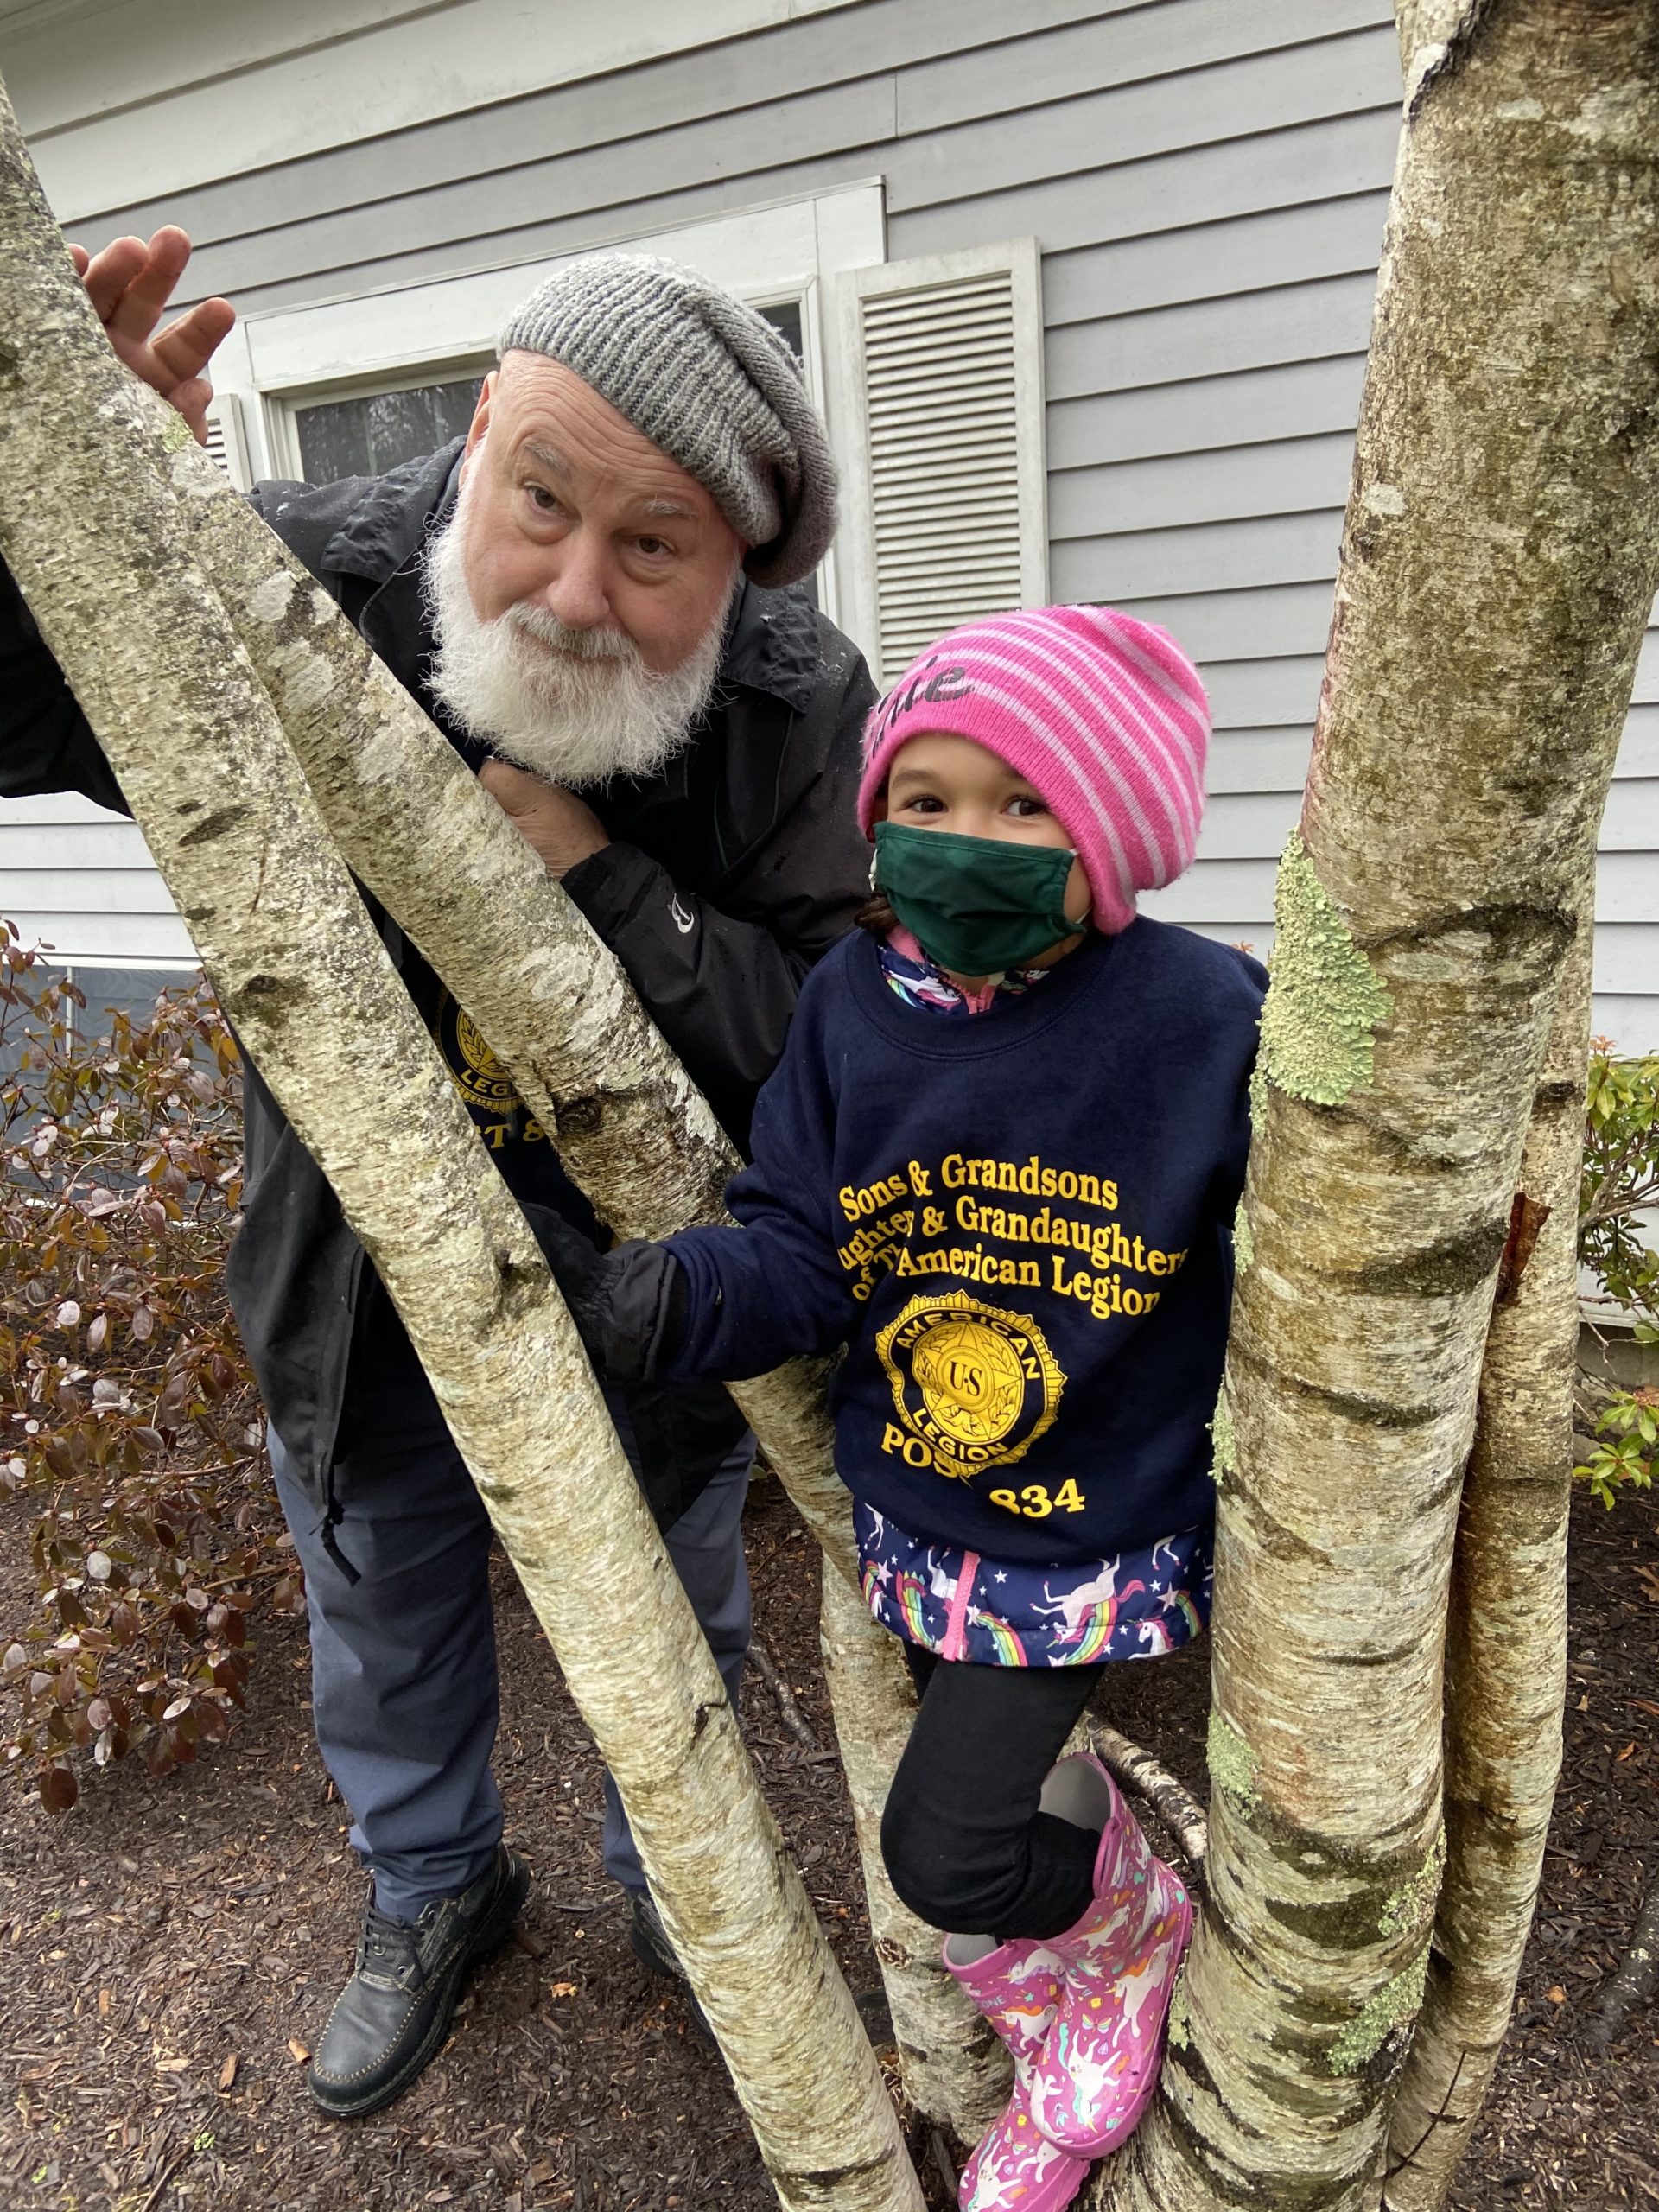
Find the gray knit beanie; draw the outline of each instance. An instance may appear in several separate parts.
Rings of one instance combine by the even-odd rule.
[[[823,423],[805,392],[799,367],[785,340],[765,318],[691,268],[644,256],[608,252],[556,270],[518,309],[501,336],[499,349],[538,352],[566,365],[711,493],[749,550],[743,566],[757,584],[777,586],[800,580],[814,569],[833,538],[836,518],[836,471]]]

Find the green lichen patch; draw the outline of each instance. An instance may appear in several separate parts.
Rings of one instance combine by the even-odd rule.
[[[1443,1825],[1421,1868],[1388,1897],[1380,1923],[1380,1932],[1385,1936],[1405,1935],[1421,1927],[1432,1916],[1438,1898],[1446,1859],[1446,1837]]]
[[[1262,1083],[1317,1105],[1338,1106],[1373,1077],[1374,1032],[1392,1012],[1391,1000],[1314,871],[1298,830],[1292,831],[1281,861],[1275,895],[1275,935],[1270,987],[1262,1013],[1260,1051],[1252,1103],[1258,1111]]]
[[[1206,1756],[1209,1771],[1217,1786],[1225,1790],[1248,1814],[1258,1802],[1259,1761],[1242,1736],[1212,1708],[1207,1732]]]
[[[1241,1273],[1252,1265],[1255,1258],[1253,1237],[1244,1200],[1241,1198],[1236,1209],[1233,1226],[1233,1245],[1236,1271]]]
[[[1180,2050],[1187,2049],[1190,2040],[1190,2017],[1186,1988],[1186,1967],[1183,1961],[1172,1993],[1167,2016],[1166,2038],[1170,2046]]]
[[[1211,1476],[1218,1489],[1222,1486],[1225,1474],[1234,1471],[1236,1465],[1236,1440],[1233,1419],[1228,1405],[1224,1382],[1210,1426],[1213,1446]]]
[[[174,413],[170,413],[160,428],[160,434],[164,449],[169,453],[177,452],[194,442],[194,434],[183,416]]]
[[[1397,2026],[1414,2018],[1422,2005],[1429,1958],[1430,1945],[1426,1940],[1419,1954],[1401,1974],[1388,1983],[1342,2031],[1328,2055],[1328,2067],[1334,2075],[1357,2074],[1382,2047],[1390,2032]]]

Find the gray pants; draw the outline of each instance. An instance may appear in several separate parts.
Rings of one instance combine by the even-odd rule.
[[[321,1545],[318,1509],[293,1484],[279,1438],[268,1439],[280,1500],[306,1576],[311,1640],[315,1728],[326,1765],[354,1819],[350,1839],[373,1878],[378,1908],[401,1919],[414,1918],[431,1898],[458,1894],[488,1867],[502,1831],[502,1806],[489,1765],[499,1717],[493,1621],[486,1574],[492,1530],[474,1484],[424,1389],[385,1397],[337,1469],[336,1547],[360,1577],[353,1583]],[[736,1709],[751,1607],[740,1524],[753,1445],[746,1436],[689,1510],[664,1535],[667,1548]],[[615,1788],[605,1774],[604,1865],[626,1891],[644,1892],[645,1879]],[[634,1441],[623,1415],[618,1430],[632,1460]]]

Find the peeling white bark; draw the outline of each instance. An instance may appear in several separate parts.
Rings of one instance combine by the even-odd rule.
[[[1456,67],[1463,54],[1468,50],[1494,0],[1397,0],[1396,12],[1407,112],[1413,111],[1429,83]]]
[[[299,1135],[323,1167],[399,1309],[451,1428],[622,1794],[664,1918],[721,2044],[784,2206],[918,2212],[921,2201],[873,2054],[799,1880],[760,1796],[724,1692],[528,1227],[493,1168],[364,912],[266,697],[189,548],[180,500],[156,485],[154,405],[113,359],[60,245],[3,95],[0,100],[0,547],[105,748],[224,1003]],[[354,1083],[344,1100],[337,1081],[340,1039],[351,1039]]]

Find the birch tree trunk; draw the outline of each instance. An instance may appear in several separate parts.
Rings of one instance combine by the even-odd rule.
[[[1659,563],[1659,0],[1491,0],[1440,18],[1408,105],[1387,238],[1312,774],[1302,820],[1282,863],[1228,1373],[1216,1424],[1219,1497],[1208,1906],[1182,1979],[1159,2107],[1090,2196],[1111,2207],[1365,2207],[1378,2202],[1387,2102],[1421,1999],[1440,1870],[1442,1649],[1459,1493],[1473,1434],[1482,1351],[1564,951],[1576,927],[1580,862],[1601,812]]]
[[[1520,1186],[1481,1374],[1473,1452],[1465,1478],[1452,1573],[1447,1656],[1445,1803],[1446,1855],[1423,2005],[1392,2112],[1385,2202],[1389,2212],[1430,2212],[1440,2204],[1484,2104],[1506,2031],[1537,1896],[1560,1760],[1567,1659],[1567,1549],[1572,1484],[1573,1383],[1579,1330],[1577,1233],[1586,1072],[1590,1034],[1595,865],[1591,853],[1582,870],[1577,934],[1565,969],[1526,1143]]]
[[[109,755],[224,1004],[388,1286],[467,1463],[623,1796],[664,1918],[726,2056],[783,2205],[918,2212],[921,2200],[874,2056],[803,1888],[759,1792],[721,1685],[528,1226],[487,1157],[337,857],[270,705],[190,550],[182,516],[193,476],[181,469],[179,495],[158,487],[149,457],[154,412],[110,353],[41,197],[9,106],[0,101],[0,548]],[[344,1103],[337,1086],[338,1039],[352,1037],[358,1081]]]
[[[1012,2063],[1006,2049],[940,1964],[943,1936],[901,1904],[883,1875],[880,1887],[867,1883],[873,1944],[883,1971],[906,2094],[920,2111],[949,2122],[963,2143],[973,2142],[999,2113],[1012,2088]],[[861,1591],[847,1584],[826,1559],[821,1589],[820,1643],[864,1866],[882,1866],[879,1828],[889,1788],[915,1718],[916,1699],[897,1641],[874,1627]]]

